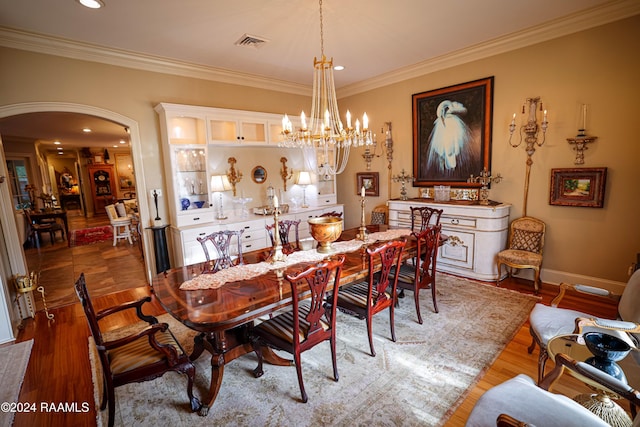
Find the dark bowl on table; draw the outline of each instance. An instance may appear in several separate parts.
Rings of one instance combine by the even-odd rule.
[[[583,335],[587,347],[595,357],[609,361],[616,362],[621,360],[630,352],[631,348],[629,344],[617,337],[600,332],[588,332]]]

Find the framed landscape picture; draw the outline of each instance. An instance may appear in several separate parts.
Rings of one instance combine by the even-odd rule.
[[[479,183],[466,183],[470,175],[478,176],[483,169],[490,170],[493,90],[493,76],[482,79],[412,95],[413,125],[413,166],[414,186],[447,185],[457,187],[478,187]]]
[[[562,169],[551,169],[550,205],[568,206],[589,207],[602,208],[604,203],[604,197],[606,181],[607,168],[562,168]]]

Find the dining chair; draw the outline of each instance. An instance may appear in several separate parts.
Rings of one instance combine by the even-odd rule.
[[[396,341],[394,321],[394,314],[398,276],[391,279],[389,274],[393,268],[397,271],[401,263],[403,250],[406,244],[406,238],[399,240],[393,240],[370,246],[366,250],[368,257],[368,279],[364,281],[341,287],[337,302],[339,310],[343,312],[366,320],[371,356],[376,356],[373,342],[372,323],[373,316],[385,310],[389,310],[392,341]],[[391,291],[386,290],[391,283]]]
[[[496,257],[496,262],[498,275],[496,281],[498,287],[501,280],[501,266],[504,264],[507,268],[508,277],[512,277],[513,269],[534,269],[534,288],[536,295],[539,291],[540,281],[540,271],[543,258],[543,250],[546,226],[544,222],[534,217],[524,216],[511,222],[508,241],[508,248],[498,253]]]
[[[416,232],[423,231],[427,226],[432,225],[436,225],[440,224],[440,220],[443,213],[443,209],[439,209],[433,208],[426,206],[420,206],[418,207],[410,206],[411,224],[411,231]]]
[[[129,244],[133,244],[132,239],[132,230],[131,232],[132,221],[130,217],[125,214],[120,216],[115,204],[110,204],[105,206],[105,209],[108,215],[113,231],[113,246],[117,245],[118,240],[124,239],[128,240]]]
[[[417,239],[417,256],[413,258],[410,262],[402,263],[399,270],[397,288],[401,290],[409,290],[413,292],[415,305],[419,324],[423,324],[423,320],[420,312],[419,293],[421,289],[431,289],[432,299],[434,307],[434,311],[438,313],[436,294],[436,264],[441,230],[442,224],[428,226],[424,231],[411,233]],[[390,277],[395,278],[395,269],[391,272]]]
[[[597,296],[607,299],[619,299],[618,304],[619,321],[608,319],[596,319],[599,328],[584,328],[584,332],[595,330],[611,329],[611,333],[621,338],[637,347],[633,340],[640,342],[640,334],[632,338],[623,331],[632,329],[640,320],[640,270],[636,270],[629,279],[621,295],[615,295],[608,290],[579,284],[561,283],[559,287],[559,293],[552,301],[550,306],[538,303],[534,307],[529,316],[530,330],[532,342],[528,349],[530,355],[538,344],[540,350],[538,361],[538,382],[542,381],[544,375],[546,362],[548,358],[547,344],[550,339],[558,335],[575,333],[577,328],[576,319],[594,317],[589,314],[575,310],[566,309],[558,307],[567,289],[586,295]]]
[[[286,254],[293,252],[295,249],[300,247],[299,234],[299,225],[302,220],[280,220],[278,223],[280,241],[283,248],[283,252]],[[275,238],[273,231],[275,228],[275,224],[267,224],[265,226],[271,241],[272,246],[275,246]],[[292,245],[290,234],[292,230],[294,231],[295,241],[295,246]]]
[[[41,237],[43,233],[49,233],[51,244],[55,244],[55,234],[58,230],[61,234],[61,237],[64,238],[64,229],[62,225],[57,222],[38,223],[32,219],[29,209],[23,209],[28,228],[27,231],[28,238],[36,247],[40,247]]]
[[[241,236],[245,229],[239,230],[225,230],[214,232],[204,237],[197,237],[198,243],[199,241],[206,256],[206,261],[205,273],[214,273],[220,270],[228,268],[235,265],[240,265],[244,264],[242,249],[242,245]],[[232,241],[235,236],[237,243],[237,251],[232,251]],[[215,256],[212,258],[208,248],[209,243],[213,247]]]
[[[187,375],[187,393],[192,411],[198,411],[202,405],[193,394],[193,386],[195,375],[195,367],[168,327],[168,323],[159,323],[155,317],[143,314],[142,308],[144,304],[151,301],[151,296],[96,312],[87,290],[85,277],[83,272],[75,283],[75,290],[84,310],[99,357],[102,368],[103,386],[100,410],[104,410],[108,406],[108,427],[114,426],[115,402],[115,388],[127,384],[152,380],[169,371],[174,371]],[[134,308],[139,319],[148,323],[147,327],[142,327],[130,335],[105,342],[98,322],[109,315]]]
[[[303,382],[301,360],[301,353],[312,348],[321,342],[330,341],[334,379],[338,382],[339,376],[337,367],[336,346],[336,313],[339,279],[346,255],[342,254],[320,262],[296,273],[284,275],[290,285],[293,304],[290,309],[258,324],[253,330],[253,348],[258,356],[258,365],[254,371],[254,376],[259,377],[263,375],[263,355],[261,347],[266,346],[293,353],[302,400],[305,404],[309,400]],[[334,290],[330,304],[326,304],[327,292],[330,288]],[[307,294],[311,294],[309,298],[302,300]]]

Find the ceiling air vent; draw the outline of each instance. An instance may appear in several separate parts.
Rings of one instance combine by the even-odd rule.
[[[257,36],[250,35],[245,33],[242,37],[235,42],[235,46],[251,47],[256,49],[261,47],[270,40]]]

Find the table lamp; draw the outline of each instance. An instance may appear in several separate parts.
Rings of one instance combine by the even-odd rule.
[[[309,207],[306,202],[306,186],[312,184],[311,179],[310,172],[306,171],[300,171],[298,175],[297,184],[298,185],[302,186],[303,190],[303,203],[301,207],[303,208],[307,208]]]
[[[222,192],[228,191],[231,189],[231,185],[226,175],[212,175],[211,180],[211,189],[212,193],[219,193],[219,197],[220,201],[219,209],[217,217],[218,220],[223,220],[228,218],[224,215],[223,208]]]

